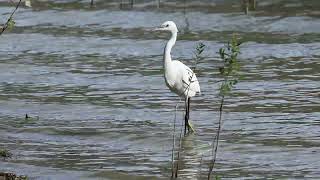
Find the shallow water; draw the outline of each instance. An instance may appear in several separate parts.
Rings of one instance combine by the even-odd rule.
[[[320,116],[320,60],[320,22],[318,9],[320,5],[319,1],[261,1],[255,12],[244,15],[239,4],[229,1],[207,1],[188,3],[169,1],[157,8],[156,1],[137,1],[132,10],[128,4],[120,6],[118,1],[97,1],[96,8],[90,8],[87,1],[41,1],[32,3],[33,8],[21,7],[15,16],[16,26],[14,30],[3,34],[0,38],[0,146],[11,150],[14,155],[12,159],[0,162],[0,170],[26,175],[34,179],[166,179],[170,176],[173,120],[175,115],[174,108],[179,99],[166,88],[162,74],[162,52],[168,35],[149,31],[153,27],[169,19],[176,21],[181,32],[172,55],[191,67],[194,48],[199,41],[207,45],[204,58],[199,65],[197,75],[201,85],[202,95],[192,101],[191,119],[198,133],[184,138],[182,146],[180,177],[190,179],[199,178],[199,172],[206,174],[211,142],[217,126],[219,101],[217,94],[220,62],[217,52],[235,32],[242,40],[240,60],[243,78],[226,101],[223,129],[215,172],[224,179],[240,178],[251,179],[267,178],[320,179],[320,140],[319,136]],[[2,0],[0,10],[3,22],[13,7]],[[177,115],[179,125],[182,119],[182,109]],[[25,113],[33,118],[24,119]],[[201,157],[203,161],[199,167]]]

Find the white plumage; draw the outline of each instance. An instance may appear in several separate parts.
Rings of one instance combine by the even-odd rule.
[[[179,61],[173,61],[168,65],[170,66],[165,69],[165,78],[166,84],[170,90],[180,96],[185,98],[189,98],[194,96],[197,94],[195,93],[200,93],[200,86],[196,76],[190,68]]]
[[[190,68],[179,61],[173,60],[171,58],[171,50],[174,45],[176,41],[178,30],[175,23],[171,21],[166,21],[158,28],[155,30],[166,31],[171,32],[171,38],[167,43],[164,50],[163,62],[164,66],[164,76],[167,87],[173,92],[181,97],[185,98],[186,105],[185,128],[185,133],[188,126],[188,130],[194,131],[191,125],[188,120],[189,116],[190,98],[196,95],[196,93],[200,93],[200,86],[196,76]]]

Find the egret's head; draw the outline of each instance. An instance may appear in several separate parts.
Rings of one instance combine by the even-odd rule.
[[[172,21],[167,21],[165,22],[159,27],[154,30],[159,31],[168,31],[172,33],[177,33],[178,31],[176,24]]]

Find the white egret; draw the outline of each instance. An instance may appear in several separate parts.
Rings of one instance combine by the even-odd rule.
[[[176,24],[172,21],[166,21],[159,27],[154,30],[161,31],[166,31],[171,32],[171,38],[167,43],[164,49],[163,61],[165,82],[168,88],[179,96],[185,99],[185,107],[186,111],[185,116],[185,126],[184,133],[188,128],[188,132],[193,132],[194,130],[192,126],[189,121],[189,114],[191,97],[195,96],[198,93],[200,93],[200,86],[196,76],[192,70],[187,66],[181,62],[176,60],[171,60],[171,50],[175,44],[177,37],[178,30]]]

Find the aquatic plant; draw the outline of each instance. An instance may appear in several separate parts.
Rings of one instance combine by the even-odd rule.
[[[249,11],[254,11],[256,8],[256,0],[242,0],[241,2],[243,11],[244,11],[246,15],[247,13],[248,15]]]
[[[12,154],[9,150],[5,149],[0,149],[0,157],[4,159],[4,160],[8,158],[11,158],[12,156]]]
[[[209,180],[213,171],[215,164],[217,156],[220,134],[222,130],[222,121],[223,109],[226,96],[230,95],[231,91],[238,82],[239,80],[239,72],[240,66],[238,62],[238,56],[240,53],[240,47],[239,47],[241,43],[239,43],[237,38],[234,34],[230,42],[229,41],[226,47],[224,47],[220,48],[218,53],[223,62],[223,66],[219,68],[220,74],[223,78],[223,80],[220,85],[219,92],[220,99],[219,112],[219,118],[217,132],[213,139],[212,146],[211,161],[209,165],[208,180]]]
[[[13,16],[19,7],[21,3],[21,0],[19,0],[19,2],[17,4],[15,8],[10,15],[5,24],[1,27],[0,34],[1,35],[3,34],[6,29],[12,29],[14,27],[15,23],[14,18],[13,20]]]
[[[181,151],[182,149],[182,137],[183,139],[182,133],[182,129],[183,125],[181,125],[181,129],[178,140],[179,145],[178,147],[177,154],[177,158],[175,158],[175,142],[176,136],[175,138],[176,130],[176,113],[178,108],[178,104],[182,101],[180,99],[180,102],[178,102],[175,108],[174,126],[173,129],[173,138],[172,157],[172,166],[171,173],[172,171],[171,179],[177,178],[178,176],[179,164]],[[194,63],[192,68],[193,72],[190,76],[190,79],[192,79],[196,72],[198,63],[201,61],[202,57],[203,56],[201,56],[205,49],[205,46],[201,41],[196,47],[194,54]],[[189,91],[189,87],[191,83],[191,80],[190,82],[187,86],[187,92]]]
[[[1,172],[0,173],[0,179],[9,180],[27,180],[30,179],[26,176],[19,176],[13,173]]]

